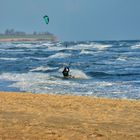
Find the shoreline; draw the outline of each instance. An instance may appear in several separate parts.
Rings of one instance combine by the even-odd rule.
[[[40,41],[38,39],[32,38],[6,38],[4,39],[0,39],[0,42],[19,42],[26,41],[24,42],[33,41]]]
[[[0,137],[5,140],[11,139],[16,140],[22,139],[26,139],[33,140],[31,139],[40,140],[45,139],[50,140],[54,139],[59,140],[90,140],[94,139],[105,140],[111,139],[109,140],[136,140],[140,139],[140,122],[139,118],[140,114],[140,100],[135,100],[137,101],[122,99],[108,99],[98,98],[83,96],[65,95],[43,94],[39,94],[11,92],[0,92],[0,102],[1,106],[0,111],[0,123],[2,127],[0,127]]]
[[[0,42],[24,42],[39,41],[58,41],[58,38],[55,36],[40,35],[28,35],[20,36],[16,35],[16,36],[13,35],[12,37],[12,35],[8,37],[0,37]]]
[[[37,41],[35,42],[42,41],[57,41],[55,39],[53,40],[44,39],[30,38],[8,38],[4,39],[0,39],[0,42],[28,42]]]

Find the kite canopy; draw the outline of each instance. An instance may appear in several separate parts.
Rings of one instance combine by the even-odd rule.
[[[44,18],[46,24],[50,23],[49,22],[49,18],[46,14],[43,18]]]

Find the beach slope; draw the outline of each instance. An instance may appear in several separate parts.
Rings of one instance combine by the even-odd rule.
[[[42,94],[18,93],[12,93],[0,92],[0,139],[5,140],[67,140],[127,140],[140,140],[140,101],[115,100],[107,99],[102,99],[90,97],[72,96],[60,95]]]

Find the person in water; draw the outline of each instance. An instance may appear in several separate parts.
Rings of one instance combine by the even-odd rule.
[[[63,73],[63,76],[67,78],[70,77],[69,72],[69,70],[70,72],[69,67],[65,67],[62,73]]]

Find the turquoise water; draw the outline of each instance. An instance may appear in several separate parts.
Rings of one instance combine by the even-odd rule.
[[[34,42],[26,43],[28,42],[12,43],[0,43],[0,90],[5,91],[19,91],[37,93],[41,93],[48,94],[46,93],[63,94],[84,95],[88,96],[103,97],[111,98],[140,99],[140,40],[134,41],[101,41],[79,42]],[[65,66],[69,66],[70,70],[70,74],[75,78],[67,79],[63,78],[62,71]]]

